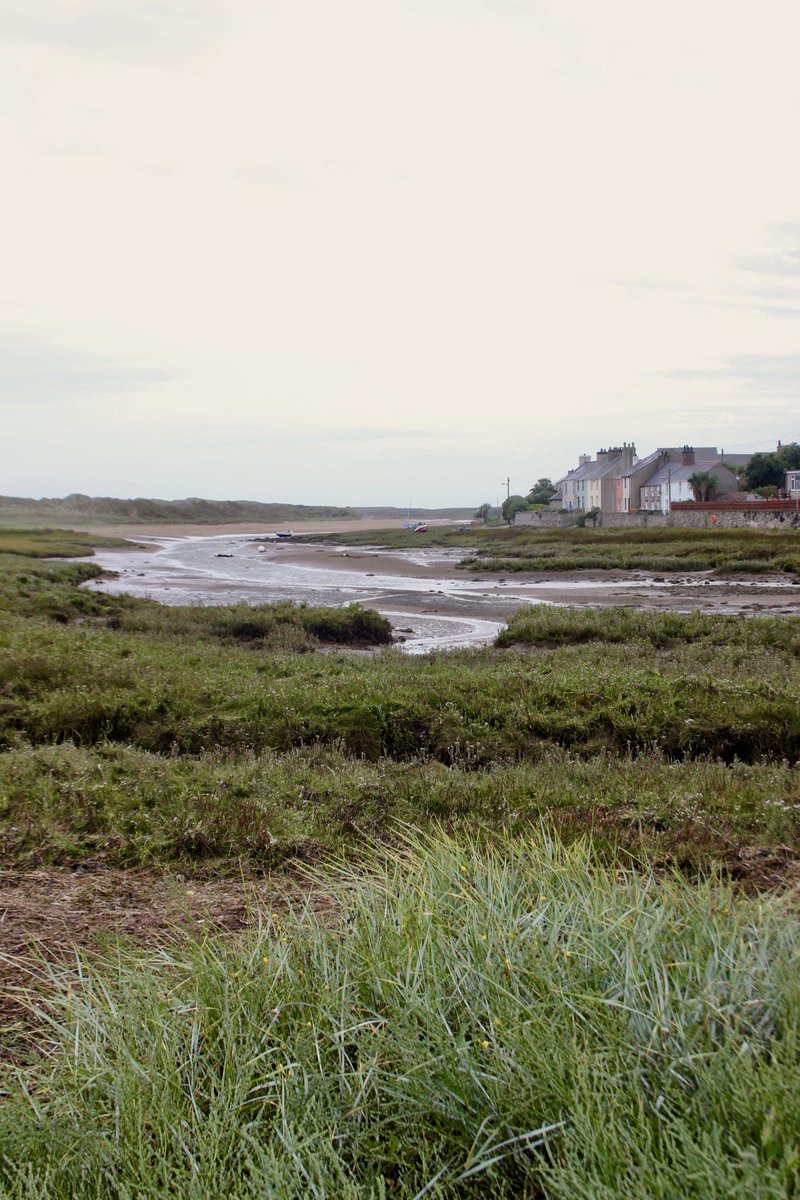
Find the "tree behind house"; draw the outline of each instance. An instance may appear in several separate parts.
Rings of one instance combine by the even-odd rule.
[[[709,471],[698,471],[688,478],[688,482],[692,489],[695,501],[707,501],[713,498],[717,491],[719,486],[718,479]]]

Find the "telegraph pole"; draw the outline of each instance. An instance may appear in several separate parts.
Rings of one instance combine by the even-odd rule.
[[[501,487],[504,483],[507,488],[507,499],[511,498],[510,497],[510,477],[507,477],[506,481],[501,481]]]

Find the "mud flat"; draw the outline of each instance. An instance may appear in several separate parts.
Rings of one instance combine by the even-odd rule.
[[[391,620],[399,643],[409,652],[489,644],[514,611],[531,604],[603,607],[631,606],[650,610],[699,611],[751,615],[788,615],[800,612],[800,588],[787,577],[710,578],[709,573],[668,577],[640,573],[584,571],[557,574],[473,575],[457,566],[463,552],[439,547],[392,551],[268,540],[272,531],[205,533],[188,536],[135,530],[136,540],[146,537],[150,545],[97,553],[95,560],[116,575],[88,586],[149,597],[167,605],[291,602],[336,606],[356,603],[377,609]]]

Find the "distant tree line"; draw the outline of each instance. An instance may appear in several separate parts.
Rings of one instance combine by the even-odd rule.
[[[800,469],[800,444],[793,442],[778,447],[774,452],[758,453],[753,456],[744,473],[745,488],[749,491],[758,491],[762,489],[780,489],[784,487],[786,471]]]

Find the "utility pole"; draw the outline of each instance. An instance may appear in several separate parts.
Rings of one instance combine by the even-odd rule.
[[[502,487],[504,482],[507,489],[507,499],[511,498],[510,497],[510,476],[505,480],[507,481],[501,481],[501,485]]]

